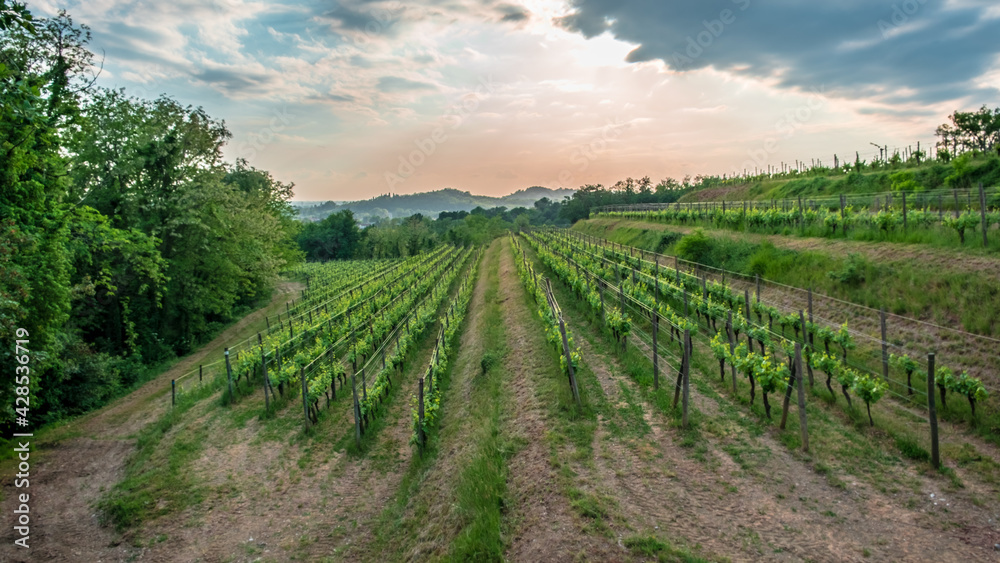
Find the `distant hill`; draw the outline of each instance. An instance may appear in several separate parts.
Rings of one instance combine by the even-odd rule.
[[[474,195],[469,192],[450,188],[429,192],[405,195],[384,195],[367,200],[342,203],[331,201],[321,203],[315,202],[293,202],[302,220],[313,221],[320,220],[333,213],[345,209],[351,209],[362,223],[380,217],[407,217],[417,213],[436,218],[439,213],[447,211],[470,211],[477,207],[490,208],[503,206],[512,209],[518,207],[532,207],[535,202],[543,198],[548,198],[553,201],[560,201],[567,196],[571,196],[577,190],[569,189],[553,189],[535,186],[501,197]]]

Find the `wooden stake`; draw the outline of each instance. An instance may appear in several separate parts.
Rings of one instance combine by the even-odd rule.
[[[732,311],[731,308],[728,312],[727,330],[729,342],[730,352],[733,355],[735,347],[735,342],[732,317]],[[734,395],[737,391],[737,383],[736,368],[734,363],[730,362],[733,389]]]
[[[227,347],[224,351],[225,361],[227,373],[229,394],[231,399],[233,398],[232,377],[232,372],[231,368],[230,359],[229,348]]]
[[[984,248],[988,247],[988,235],[987,233],[989,225],[987,219],[985,192],[982,182],[979,182],[979,192],[981,207],[981,220],[983,236],[983,242]]]
[[[692,347],[690,335],[690,330],[685,330],[684,334],[685,346],[683,365],[683,381],[682,385],[683,389],[682,412],[682,427],[687,428],[688,426],[689,387],[689,378],[690,366]]]
[[[888,382],[888,368],[889,370],[888,361],[888,349],[886,325],[886,313],[884,307],[880,309],[881,344],[882,353],[883,375],[883,379]]]
[[[653,311],[653,316],[652,340],[653,344],[653,364],[654,386],[654,390],[658,390],[659,376],[658,353],[657,339],[658,337],[658,324],[659,315],[657,311]]]
[[[934,468],[939,470],[940,466],[940,459],[938,435],[938,429],[935,400],[935,353],[928,353],[927,391],[928,401],[928,411],[931,435],[931,461]]]
[[[308,428],[310,421],[308,406],[308,398],[307,383],[306,378],[304,372],[304,367],[300,367],[300,376],[302,391],[302,399],[304,411],[305,421],[305,427]]]
[[[902,193],[902,208],[903,222],[904,232],[907,228],[907,208],[906,193],[904,190]]]
[[[418,388],[418,440],[420,447],[421,454],[426,445],[426,438],[424,430],[424,378],[420,378]]]
[[[572,392],[578,407],[582,407],[574,371],[571,359],[571,351],[568,345],[568,341],[564,322],[560,313],[559,318],[559,324],[563,345],[563,349],[567,364],[569,378]]]
[[[356,380],[354,370],[352,370],[351,379],[353,399],[353,404],[355,428],[356,445],[360,448],[361,436],[361,423],[360,408],[356,386]]]
[[[797,376],[798,406],[802,449],[805,453],[809,451],[807,424],[807,418],[804,387],[802,375],[802,351],[801,344],[796,343],[795,350],[795,360]]]

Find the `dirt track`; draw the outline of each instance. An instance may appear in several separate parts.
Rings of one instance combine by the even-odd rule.
[[[134,449],[133,435],[147,423],[157,418],[168,407],[166,400],[154,401],[169,392],[169,382],[204,362],[207,352],[235,339],[247,326],[263,318],[264,312],[291,300],[299,288],[297,284],[283,283],[267,307],[251,314],[225,330],[212,341],[128,395],[99,410],[73,421],[52,433],[49,439],[36,443],[37,449],[33,456],[32,509],[36,515],[32,518],[30,555],[13,549],[14,534],[11,526],[6,526],[0,539],[0,561],[125,561],[134,555],[135,547],[122,543],[122,537],[111,528],[101,526],[94,505],[102,493],[121,479],[125,463]],[[13,471],[4,471],[2,508],[5,522],[11,522],[14,506]]]

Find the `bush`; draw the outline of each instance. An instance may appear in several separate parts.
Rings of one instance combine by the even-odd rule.
[[[694,232],[680,239],[676,247],[676,254],[682,259],[703,264],[707,264],[712,250],[713,240],[706,235],[702,229],[696,229]]]
[[[499,364],[500,360],[500,356],[497,352],[493,351],[489,351],[484,354],[481,363],[482,374],[484,375],[490,370],[494,367]]]
[[[654,251],[660,253],[661,253],[675,244],[683,236],[679,233],[670,231],[664,231]]]
[[[828,272],[828,276],[832,279],[845,285],[856,286],[864,282],[866,278],[867,261],[860,254],[849,253],[847,261],[840,270],[832,271]]]

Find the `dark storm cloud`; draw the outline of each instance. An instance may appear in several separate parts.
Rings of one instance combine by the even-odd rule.
[[[862,96],[897,102],[935,102],[973,94],[992,94],[975,89],[972,82],[989,70],[1000,50],[1000,20],[984,16],[991,3],[967,1],[960,7],[947,7],[941,0],[846,0],[838,2],[803,2],[788,0],[708,0],[695,3],[677,0],[573,0],[574,12],[556,22],[589,38],[609,30],[618,39],[640,45],[627,58],[630,63],[660,59],[675,70],[693,70],[710,66],[762,78],[777,79],[779,86],[820,89],[830,95],[849,97]]]

